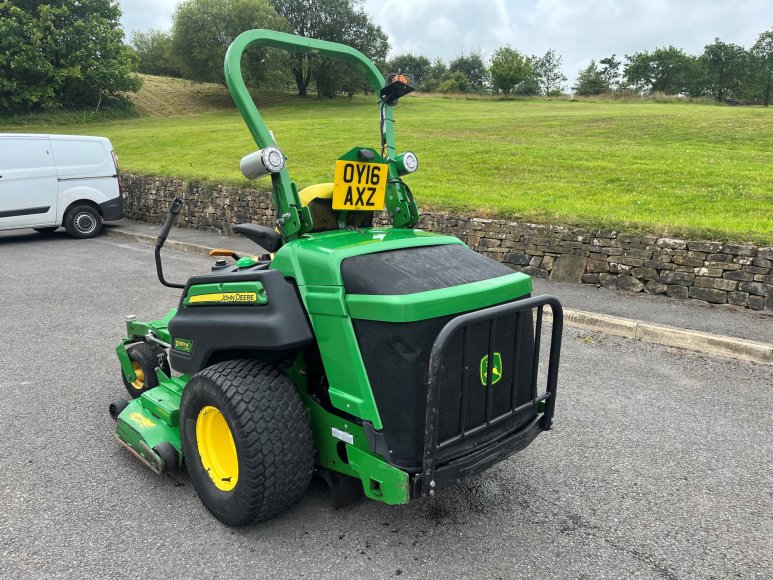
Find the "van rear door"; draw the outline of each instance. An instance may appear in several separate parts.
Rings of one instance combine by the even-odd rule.
[[[117,180],[117,170],[114,164],[109,141],[103,138],[93,138],[52,135],[51,140],[55,160],[60,181],[96,180],[100,179]]]
[[[54,159],[49,139],[44,135],[37,136],[31,135],[20,136],[8,135],[0,137],[0,229],[19,227],[32,227],[54,225],[56,221],[58,182]]]
[[[110,141],[106,138],[97,137],[50,135],[51,144],[55,159],[59,183],[59,200],[66,207],[78,201],[88,200],[99,206],[105,220],[118,219],[123,217],[117,168]]]

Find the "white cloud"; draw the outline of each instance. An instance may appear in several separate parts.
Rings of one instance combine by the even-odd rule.
[[[674,45],[692,53],[698,53],[717,36],[726,41],[751,46],[759,34],[773,26],[773,2],[769,0],[548,0],[481,0],[474,2],[462,0],[365,0],[366,9],[389,36],[393,54],[409,51],[449,60],[460,52],[480,49],[487,58],[500,46],[508,44],[527,54],[542,54],[552,47],[563,55],[565,73],[572,80],[581,66],[614,53],[620,56],[661,46]],[[121,0],[124,26],[129,39],[132,32],[152,27],[166,29],[171,25],[171,17],[178,0]]]
[[[527,54],[542,54],[551,47],[563,55],[565,72],[570,79],[592,59],[599,59],[614,53],[620,56],[671,44],[697,54],[717,36],[749,47],[759,34],[773,25],[773,3],[766,0],[709,1],[635,0],[553,0],[468,2],[435,0],[368,0],[369,9],[393,40],[393,53],[411,50],[429,55],[450,58],[461,48],[479,48],[488,56],[502,44],[509,44]],[[456,27],[450,30],[445,21],[449,17]]]

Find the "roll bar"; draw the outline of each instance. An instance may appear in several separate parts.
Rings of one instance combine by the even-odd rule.
[[[263,29],[253,29],[240,34],[229,47],[225,57],[224,72],[227,85],[234,101],[258,147],[276,146],[275,140],[266,126],[248,91],[241,72],[241,59],[246,48],[252,45],[283,49],[294,52],[311,53],[343,60],[360,66],[377,96],[385,84],[385,79],[377,67],[360,51],[342,44],[314,39]],[[312,229],[312,219],[308,208],[303,208],[295,185],[291,180],[285,167],[278,173],[272,174],[272,195],[277,214],[277,224],[285,239],[294,239]],[[387,191],[386,204],[394,227],[413,227],[418,217],[411,195],[400,185],[396,167],[390,162],[389,167],[390,184]],[[393,159],[396,155],[392,106],[379,100],[383,113],[382,131],[387,159]]]

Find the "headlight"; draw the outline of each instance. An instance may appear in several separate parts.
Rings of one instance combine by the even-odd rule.
[[[242,158],[240,164],[240,168],[244,176],[248,179],[256,179],[266,175],[280,172],[284,168],[285,162],[285,158],[283,154],[277,147],[270,146],[250,154]]]
[[[284,166],[285,160],[283,155],[280,150],[274,147],[270,147],[263,150],[261,155],[263,164],[270,172],[275,173],[281,171]]]
[[[398,174],[401,175],[409,174],[415,172],[418,168],[418,158],[414,153],[409,151],[398,156],[395,160],[397,164]]]

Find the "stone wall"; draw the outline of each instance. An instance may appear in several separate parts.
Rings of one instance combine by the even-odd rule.
[[[633,292],[643,292],[680,299],[691,299],[743,308],[773,310],[773,248],[744,244],[678,239],[648,235],[560,226],[548,226],[502,220],[457,216],[441,212],[422,213],[420,228],[458,236],[477,251],[533,276],[557,281],[591,284]],[[180,226],[231,234],[230,224],[252,221],[266,225],[274,225],[273,207],[269,192],[222,186],[205,186],[174,180],[125,174],[123,180],[126,196],[126,214],[128,218],[162,224],[173,196],[181,196],[186,200],[179,222]]]
[[[124,205],[126,218],[160,224],[164,222],[171,202],[176,197],[182,197],[185,201],[177,222],[177,226],[227,234],[231,234],[231,225],[253,221],[267,225],[274,225],[275,218],[270,192],[230,186],[203,185],[174,179],[125,174],[121,178],[125,196]]]

